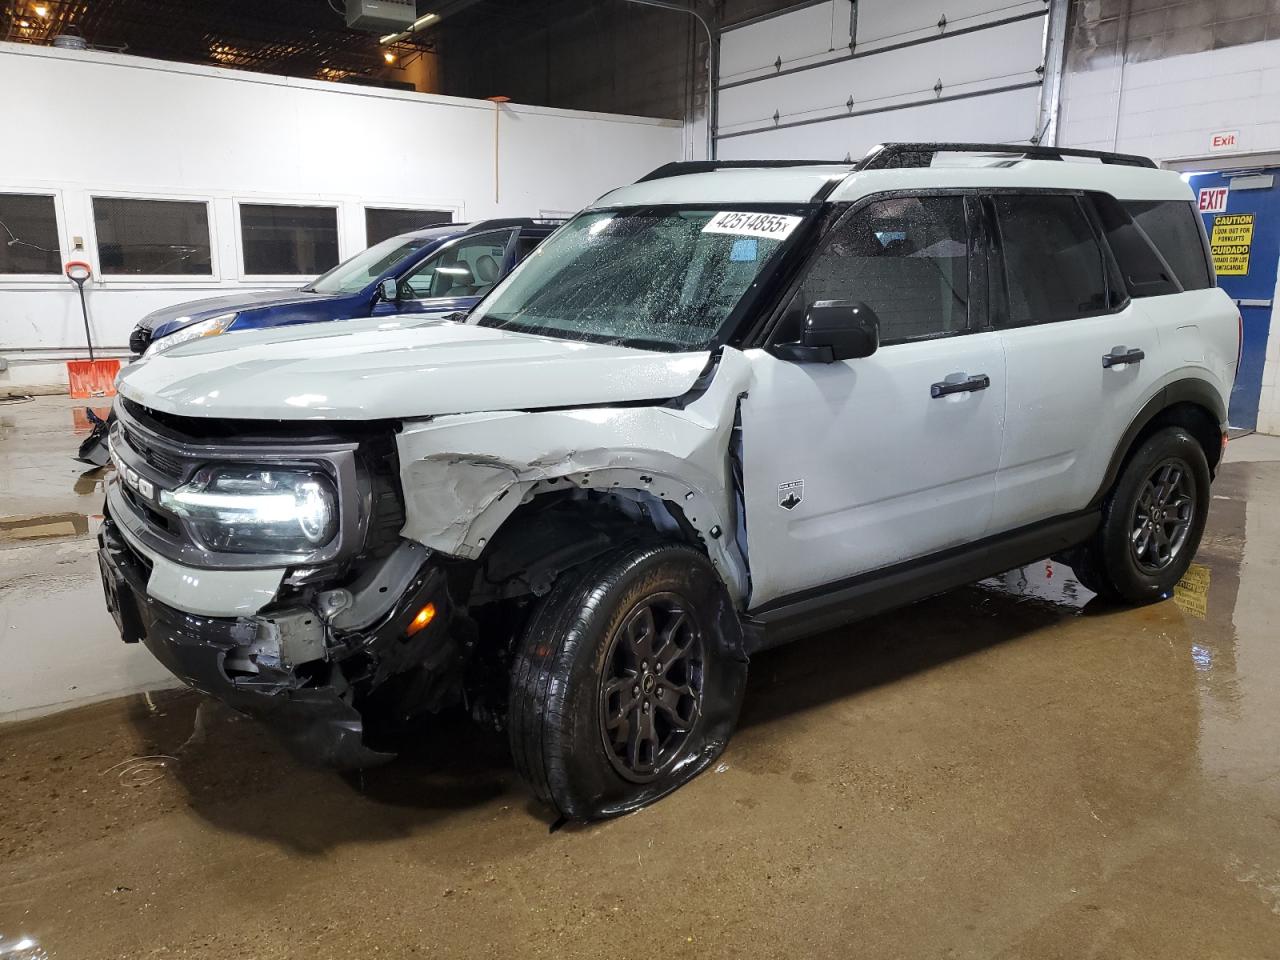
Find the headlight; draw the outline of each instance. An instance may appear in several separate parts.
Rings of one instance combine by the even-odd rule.
[[[190,521],[199,539],[211,550],[234,553],[310,553],[331,541],[337,532],[337,512],[335,491],[327,475],[314,471],[248,466],[218,466],[201,468],[188,483],[176,489],[160,491],[159,505]]]
[[[239,314],[232,312],[195,323],[153,341],[144,353],[144,357],[151,356],[191,340],[218,335],[228,329]]]

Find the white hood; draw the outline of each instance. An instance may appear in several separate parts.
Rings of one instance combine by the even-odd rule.
[[[238,332],[187,342],[126,367],[118,381],[118,393],[146,407],[178,415],[252,419],[360,420],[667,399],[690,390],[708,360],[708,352],[666,353],[556,339],[437,320],[381,317]]]

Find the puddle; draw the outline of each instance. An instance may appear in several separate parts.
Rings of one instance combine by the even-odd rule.
[[[78,476],[73,486],[73,493],[84,496],[105,491],[105,483],[108,467],[97,467],[86,471]]]
[[[0,933],[0,960],[49,960],[49,955],[34,938],[24,936],[6,940]]]

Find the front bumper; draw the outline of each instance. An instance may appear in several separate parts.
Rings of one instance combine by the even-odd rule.
[[[383,620],[362,632],[343,635],[329,630],[325,656],[299,668],[264,652],[259,642],[269,616],[232,618],[204,616],[179,610],[155,600],[146,590],[150,572],[144,559],[132,550],[108,516],[100,531],[98,557],[107,604],[125,642],[142,642],[161,663],[185,683],[269,725],[295,754],[310,762],[344,770],[370,766],[390,760],[394,754],[370,748],[365,742],[364,708],[374,703],[381,714],[386,709],[378,700],[379,690],[394,676],[425,670],[440,674],[450,672],[457,659],[457,648],[448,635],[447,616],[438,616],[430,626],[406,640],[405,629],[424,603],[433,602],[442,615],[449,610],[443,571],[427,565]],[[255,673],[232,668],[228,663],[252,663]]]

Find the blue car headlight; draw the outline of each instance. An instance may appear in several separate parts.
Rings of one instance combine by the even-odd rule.
[[[153,341],[144,353],[144,357],[149,357],[184,343],[197,339],[219,335],[224,332],[233,324],[239,314],[232,312],[194,323]]]
[[[338,530],[338,513],[335,489],[329,477],[322,472],[302,469],[238,465],[202,467],[187,483],[175,489],[160,491],[159,505],[187,520],[202,543],[209,549],[222,552],[253,554],[309,554],[331,542]]]

